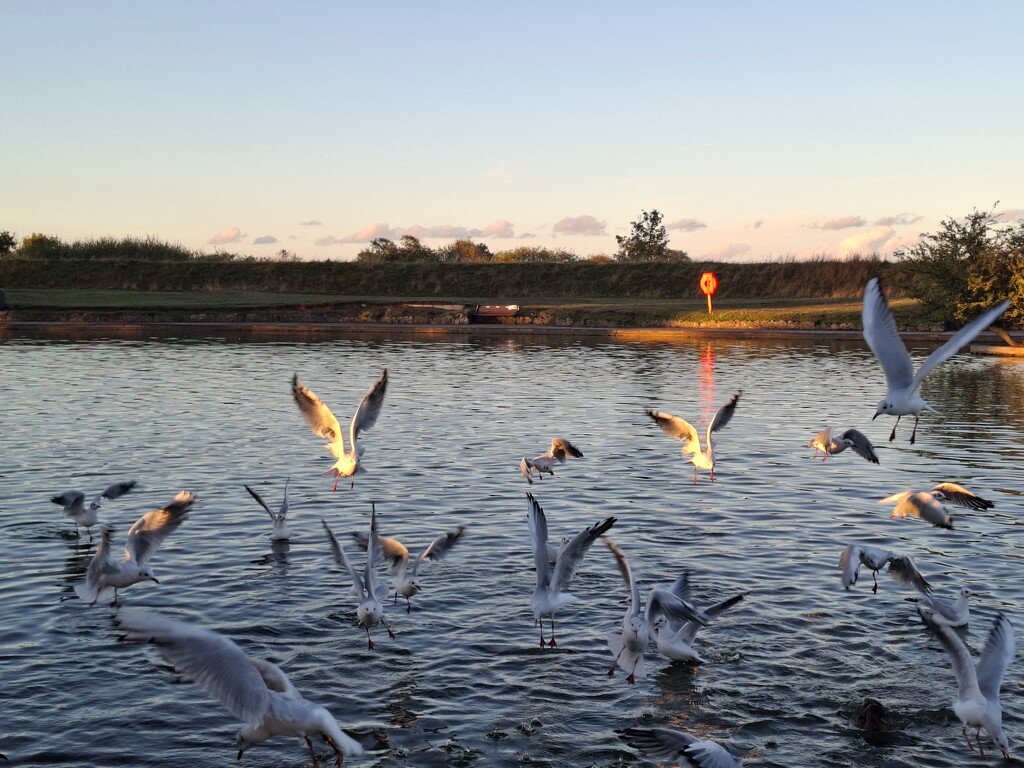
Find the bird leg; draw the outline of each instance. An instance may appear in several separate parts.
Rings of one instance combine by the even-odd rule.
[[[391,639],[395,639],[396,635],[395,633],[386,622],[382,615],[381,620],[382,624],[386,629]]]
[[[555,627],[553,615],[552,614],[551,621],[551,633],[550,638],[548,644],[549,647],[556,647],[557,645],[555,638]]]
[[[873,594],[877,594],[877,572],[873,571],[872,573],[873,577],[873,582],[874,582],[872,590]]]
[[[367,634],[368,640],[368,650],[374,650],[375,646],[371,638],[370,634],[369,627],[365,628]]]
[[[965,740],[970,751],[974,752],[974,747],[971,742],[967,729],[967,725],[965,724],[962,730]]]
[[[411,613],[411,601],[409,597],[408,596],[406,597],[407,603],[407,614]],[[396,595],[397,597],[397,592]]]
[[[698,477],[697,468],[695,464],[694,466],[694,473],[693,484],[696,485],[698,481]]]
[[[980,737],[981,726],[979,726],[976,732],[976,742],[978,747],[979,755],[984,756],[985,755]]]
[[[919,416],[915,415],[915,422],[910,441],[911,445],[915,443],[916,435],[916,431],[918,424],[919,420]]]
[[[344,756],[344,754],[328,735],[323,735],[324,741],[334,750],[336,758],[336,763],[338,768],[342,768]]]
[[[543,635],[543,624],[542,619],[535,619],[535,626],[539,625],[540,631],[540,638],[539,642],[540,648],[544,648],[546,644]]]
[[[309,737],[305,736],[305,740],[309,749],[313,766],[315,768],[319,768],[319,761],[314,749],[311,741]]]
[[[615,657],[613,664],[607,673],[609,677],[614,676],[617,666],[617,664],[622,652],[625,648],[623,647],[618,653]]]
[[[340,472],[336,477],[335,482],[332,488],[332,493],[336,491],[338,483],[340,479]]]
[[[892,430],[888,441],[894,441],[896,433],[896,427],[897,427],[902,416],[897,416],[897,421]]]

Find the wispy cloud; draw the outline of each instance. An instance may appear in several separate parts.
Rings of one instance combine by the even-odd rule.
[[[319,245],[331,245],[341,243],[367,243],[378,238],[385,238],[396,242],[405,236],[411,236],[421,240],[428,239],[510,238],[523,237],[531,237],[531,235],[517,235],[511,222],[504,220],[497,220],[482,228],[476,228],[450,224],[426,226],[418,225],[403,227],[394,227],[382,222],[369,225],[343,238],[327,237],[314,241]]]
[[[1024,218],[1024,209],[1011,209],[994,214],[994,218],[1002,222],[1013,222]]]
[[[257,237],[253,240],[253,244],[255,245],[274,244],[278,242],[277,238],[270,235]]]
[[[307,221],[298,222],[300,226],[320,226],[323,224],[317,220],[309,220]]]
[[[725,261],[751,252],[751,245],[744,243],[730,243],[700,254],[700,258],[715,261]]]
[[[228,227],[220,231],[209,240],[207,244],[218,245],[222,245],[241,242],[245,235],[238,227]]]
[[[765,221],[761,220],[756,220],[751,226],[751,228],[755,229],[759,229],[763,227]]]
[[[708,228],[706,224],[695,219],[684,218],[665,225],[667,230],[673,230],[692,231],[704,228]]]
[[[868,222],[860,216],[848,216],[819,223],[809,225],[809,228],[826,230],[838,230],[865,226]]]
[[[895,230],[890,226],[885,226],[864,231],[843,239],[838,245],[837,250],[839,256],[846,256],[857,253],[862,254],[881,253],[893,250],[900,245],[902,239],[897,236]]]
[[[605,230],[606,222],[598,221],[595,217],[588,215],[583,215],[576,217],[566,217],[555,223],[552,227],[552,234],[595,236],[602,236],[606,234]]]
[[[328,237],[319,238],[314,241],[314,246],[331,246],[341,244],[352,241],[332,236],[326,236]]]
[[[879,226],[888,227],[913,224],[921,220],[923,217],[919,215],[908,213],[903,213],[893,216],[888,216],[882,217],[873,222],[873,226]]]

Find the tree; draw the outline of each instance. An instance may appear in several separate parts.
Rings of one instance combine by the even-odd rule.
[[[17,244],[17,240],[13,234],[7,231],[0,231],[0,256],[8,255],[12,253]]]
[[[59,238],[38,233],[23,238],[19,251],[20,256],[30,259],[47,259],[60,258],[66,255],[67,247]]]
[[[468,239],[460,239],[438,250],[439,260],[444,263],[483,263],[490,262],[493,257],[487,245],[483,243],[476,243]]]
[[[664,261],[668,248],[668,238],[666,228],[662,225],[663,215],[656,209],[650,212],[642,211],[642,216],[640,221],[631,222],[632,232],[629,237],[619,236],[615,238],[619,248],[616,259],[621,262],[641,262]]]
[[[370,247],[361,251],[357,255],[356,260],[360,262],[369,263],[385,263],[397,261],[398,247],[391,239],[380,237],[371,241]]]
[[[911,277],[910,295],[921,301],[936,321],[962,323],[975,316],[981,311],[1008,297],[1013,297],[1014,303],[1004,316],[1008,319],[1021,317],[1024,310],[1024,282],[1016,277],[1024,274],[1024,220],[1008,226],[1001,224],[992,212],[975,210],[961,220],[950,218],[943,220],[937,233],[921,233],[921,238],[915,245],[895,251],[893,255],[901,261],[900,268]]]

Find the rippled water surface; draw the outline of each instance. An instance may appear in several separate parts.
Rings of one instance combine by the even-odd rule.
[[[238,343],[214,339],[48,341],[14,338],[0,341],[0,515],[7,568],[0,585],[0,748],[14,765],[234,765],[236,720],[195,685],[179,685],[151,648],[120,642],[108,607],[88,608],[73,592],[94,550],[48,498],[69,488],[95,493],[117,479],[138,479],[137,491],[103,506],[102,518],[116,524],[119,543],[135,518],[189,488],[200,498],[189,518],[152,561],[161,584],[139,584],[123,592],[123,604],[147,607],[224,632],[250,653],[279,663],[300,691],[327,707],[368,752],[354,766],[605,766],[649,764],[616,738],[615,728],[669,724],[717,740],[754,766],[961,766],[999,763],[967,752],[952,707],[954,684],[949,660],[916,619],[907,590],[882,573],[876,595],[867,573],[849,593],[841,588],[836,561],[847,542],[866,542],[910,554],[941,595],[968,583],[978,592],[966,640],[978,649],[999,610],[1024,633],[1021,518],[1024,489],[1024,363],[959,355],[930,376],[923,394],[942,415],[926,414],[913,447],[906,419],[894,444],[886,441],[893,420],[869,421],[885,381],[862,343],[803,340],[729,340],[632,343],[463,336],[451,341],[369,336],[345,340]],[[750,594],[699,636],[705,666],[668,662],[649,649],[649,675],[632,686],[607,672],[612,659],[604,636],[620,626],[627,594],[608,550],[594,546],[572,584],[579,601],[559,613],[557,649],[539,649],[529,605],[534,578],[519,457],[541,453],[555,434],[570,438],[586,455],[533,486],[556,539],[612,514],[619,519],[611,532],[646,588],[667,585],[687,568],[699,602]],[[340,534],[367,528],[372,499],[383,529],[415,549],[446,529],[465,524],[467,535],[442,563],[428,564],[411,614],[389,604],[394,641],[377,629],[375,652],[356,623],[349,583],[329,557],[319,518]],[[380,419],[365,440],[365,476],[332,494],[323,442],[307,429],[289,395],[295,371],[347,422],[360,396],[385,367],[391,383]],[[653,406],[697,421],[699,430],[738,388],[745,390],[734,419],[719,435],[717,481],[695,484],[675,444],[644,415]],[[954,531],[888,518],[880,497],[946,480],[961,481],[997,504],[985,514],[956,510]],[[825,424],[860,427],[878,445],[880,467],[848,452],[822,464],[803,445]],[[293,537],[286,547],[271,545],[268,519],[242,488],[253,484],[275,508],[290,475]],[[1016,659],[1003,682],[1004,722],[1014,753],[1024,755],[1021,658]],[[245,753],[242,766],[309,765],[304,745],[279,737]],[[866,695],[884,702],[900,729],[881,737],[854,728],[853,711]]]

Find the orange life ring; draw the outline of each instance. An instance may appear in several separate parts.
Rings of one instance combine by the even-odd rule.
[[[705,295],[710,296],[714,295],[716,293],[718,285],[718,281],[714,272],[706,272],[701,275],[699,284],[702,291]]]

